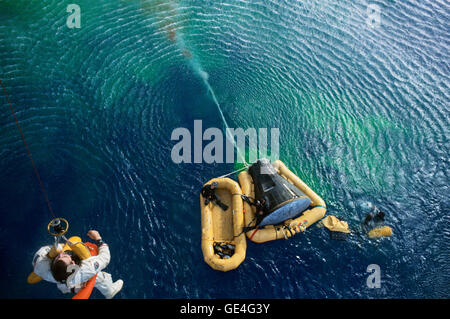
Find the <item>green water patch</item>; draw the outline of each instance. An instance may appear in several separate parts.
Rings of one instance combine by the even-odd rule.
[[[293,139],[288,139],[284,142],[279,142],[283,147],[283,152],[280,152],[280,160],[295,174],[319,195],[328,198],[333,192],[332,180],[330,180],[326,170],[323,166],[323,158],[326,157],[325,152],[318,147],[320,140],[318,136],[310,135],[308,137],[310,144],[303,141],[299,142]]]
[[[386,171],[395,167],[395,160],[388,151],[384,138],[386,134],[397,136],[407,134],[404,128],[399,126],[398,122],[381,115],[377,114],[368,107],[369,102],[354,96],[350,99],[340,96],[331,98],[327,95],[320,92],[316,94],[308,93],[299,99],[301,108],[308,110],[304,113],[305,119],[305,129],[321,136],[329,147],[327,155],[322,158],[324,164],[343,173],[350,187],[364,191],[386,189],[390,186],[385,177]]]
[[[280,128],[280,159],[314,189],[332,195],[334,186],[329,176],[323,176],[319,174],[332,174],[349,188],[362,192],[379,191],[393,189],[394,185],[392,174],[398,166],[396,156],[388,146],[385,135],[392,139],[410,134],[410,130],[401,125],[401,120],[389,117],[376,111],[370,102],[347,90],[327,93],[304,91],[296,92],[287,87],[280,104],[275,101],[273,92],[281,91],[278,85],[268,86],[266,92],[259,94],[256,101],[244,95],[237,95],[227,100],[224,90],[218,89],[218,96],[224,98],[223,108],[226,115],[234,112],[234,108],[239,109],[239,116],[232,116],[233,126],[276,127]],[[243,165],[235,165],[236,170]],[[226,104],[228,100],[234,105]],[[294,100],[296,104],[289,104]]]
[[[54,10],[48,8],[51,7],[44,4],[37,2],[30,6],[30,1],[24,0],[5,0],[0,2],[0,17],[2,17],[2,24],[9,20],[14,22],[14,27],[17,28],[27,27],[31,24],[33,24],[36,20],[43,19],[49,10]],[[56,1],[53,5],[53,7],[58,4]]]
[[[258,159],[259,157],[258,150],[256,149],[244,148],[246,149],[242,149],[236,150],[235,148],[235,156],[236,160],[233,167],[233,170],[240,170],[245,168],[247,164],[250,165],[254,163],[256,161],[253,159]],[[243,163],[242,158],[238,160],[238,154],[240,154],[246,159],[244,160],[248,163]]]

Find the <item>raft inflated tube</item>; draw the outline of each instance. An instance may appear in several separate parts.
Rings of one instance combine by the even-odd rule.
[[[293,173],[278,159],[272,164],[279,175],[295,186],[305,194],[311,201],[310,207],[299,216],[293,219],[286,220],[282,225],[267,225],[259,229],[250,231],[246,233],[247,237],[254,242],[259,243],[290,237],[296,233],[305,231],[310,226],[324,217],[326,212],[326,205],[324,201],[299,178]],[[255,193],[253,181],[251,176],[247,171],[243,171],[237,176],[244,195],[253,198]],[[250,226],[254,225],[255,215],[256,211],[255,207],[250,205],[244,201],[245,216],[245,226]]]
[[[246,243],[245,234],[241,232],[244,226],[243,202],[241,196],[241,190],[239,184],[228,178],[214,178],[204,185],[217,181],[218,185],[215,191],[221,202],[228,206],[228,209],[225,211],[212,201],[205,205],[205,199],[200,195],[202,233],[201,246],[205,262],[214,269],[225,272],[236,268],[242,263],[245,258],[246,252]],[[214,243],[225,243],[235,246],[234,253],[231,257],[226,259],[215,253],[214,248]]]
[[[392,236],[393,232],[392,228],[388,226],[384,226],[382,227],[378,227],[374,228],[367,233],[368,237],[373,238],[385,237],[389,237]]]

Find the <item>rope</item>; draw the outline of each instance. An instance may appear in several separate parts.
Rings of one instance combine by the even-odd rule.
[[[41,190],[43,194],[49,210],[53,217],[56,218],[52,208],[46,192],[45,191],[44,186],[41,179],[36,167],[35,163],[33,159],[30,151],[26,142],[25,138],[18,120],[14,110],[8,96],[5,88],[1,80],[0,79],[0,84],[2,88],[7,101],[9,105],[11,111],[14,118],[24,144],[26,150],[30,159],[36,176],[39,182]]]
[[[229,176],[240,171],[247,169],[250,166],[246,163],[245,162],[245,166],[242,168],[232,172],[218,177],[219,178],[221,178]]]

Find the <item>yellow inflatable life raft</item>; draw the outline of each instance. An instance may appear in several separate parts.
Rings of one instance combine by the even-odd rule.
[[[298,217],[284,221],[282,225],[266,225],[260,228],[248,231],[246,234],[248,238],[254,242],[259,243],[275,240],[283,238],[288,238],[299,232],[303,232],[310,226],[324,217],[326,212],[326,203],[298,177],[287,168],[283,162],[278,160],[271,164],[280,176],[295,186],[305,194],[311,201],[309,208]],[[255,190],[252,177],[247,170],[242,172],[237,176],[244,195],[254,199]],[[245,226],[253,226],[255,223],[256,208],[244,201],[244,208]]]
[[[204,184],[207,185],[217,181],[217,188],[215,191],[221,202],[229,207],[225,211],[218,205],[211,201],[205,206],[205,198],[200,194],[202,234],[201,243],[202,250],[205,262],[215,270],[228,271],[236,268],[242,263],[245,258],[246,252],[246,242],[245,235],[242,231],[244,226],[243,203],[241,196],[241,189],[238,183],[228,178],[215,178]]]

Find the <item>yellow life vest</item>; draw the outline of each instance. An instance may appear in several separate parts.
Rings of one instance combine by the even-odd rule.
[[[391,227],[387,226],[383,226],[381,227],[377,227],[370,230],[367,235],[371,238],[388,237],[390,237],[393,233],[393,231]]]
[[[91,254],[88,247],[83,244],[80,237],[76,236],[72,236],[74,237],[70,237],[63,247],[62,251],[58,251],[58,250],[54,245],[51,249],[48,254],[48,258],[54,259],[57,255],[63,251],[71,250],[82,260],[89,258]],[[35,284],[44,279],[33,272],[27,277],[27,283],[31,284]]]

